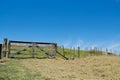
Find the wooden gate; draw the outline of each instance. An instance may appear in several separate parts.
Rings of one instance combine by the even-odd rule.
[[[56,56],[57,48],[57,44],[56,43],[52,43],[38,42],[30,42],[20,41],[16,41],[10,40],[8,44],[8,57],[11,58],[55,58]]]

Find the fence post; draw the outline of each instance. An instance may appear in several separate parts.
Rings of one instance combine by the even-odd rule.
[[[54,48],[55,46],[55,58],[57,54],[57,47],[58,49],[57,44],[55,44]]]
[[[102,48],[100,48],[101,56],[103,53]]]
[[[65,53],[64,46],[62,46],[62,51],[64,57],[65,55]]]
[[[80,58],[80,47],[78,45],[78,58]]]
[[[74,60],[74,56],[75,48],[71,48],[71,51],[70,60]]]
[[[35,49],[34,51],[35,45],[35,43],[32,43],[32,58],[36,57],[34,55]]]
[[[91,46],[90,49],[90,56],[93,56],[93,52],[92,54],[93,50]]]
[[[74,51],[73,54],[73,60],[75,58],[76,50],[74,46],[73,51]]]
[[[72,46],[70,49],[70,58],[68,59],[71,59],[72,53]]]
[[[6,57],[7,49],[7,40],[8,42],[7,38],[4,38],[3,47],[3,57]]]
[[[108,49],[106,47],[106,55],[108,55]]]
[[[94,56],[98,55],[97,54],[97,47],[94,47]]]
[[[0,59],[2,59],[2,44],[0,44]]]
[[[8,58],[10,58],[10,49],[11,45],[9,40],[8,47]]]
[[[88,52],[88,48],[86,47],[84,51],[84,57],[86,57]]]

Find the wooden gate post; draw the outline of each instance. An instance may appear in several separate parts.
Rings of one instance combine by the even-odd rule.
[[[2,59],[2,44],[0,44],[0,59]]]
[[[3,57],[6,57],[7,51],[7,40],[8,42],[7,38],[4,38],[3,47]]]

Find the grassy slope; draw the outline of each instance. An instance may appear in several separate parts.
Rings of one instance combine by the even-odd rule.
[[[110,80],[110,79],[114,80],[119,80],[120,78],[120,68],[119,62],[120,64],[120,58],[115,56],[88,56],[89,55],[95,54],[95,52],[93,51],[80,51],[82,59],[77,59],[73,61],[68,61],[61,59],[58,58],[58,57],[62,57],[58,55],[57,56],[58,59],[41,59],[43,60],[37,59],[19,59],[21,60],[14,59],[7,62],[6,62],[5,66],[4,64],[0,64],[0,80],[91,80]],[[65,54],[68,58],[72,55],[76,58],[78,54],[76,49],[75,51],[69,49],[65,49]],[[29,55],[29,53],[25,51],[26,54],[21,54],[17,56],[23,56],[28,55],[31,56],[31,54]],[[37,53],[36,57],[37,56],[43,56],[44,54]],[[62,53],[62,49],[58,48],[60,53]],[[96,55],[101,55],[101,53],[99,52],[97,52]],[[83,56],[87,56],[89,57],[84,58]]]
[[[6,65],[0,64],[0,80],[120,80],[120,57],[116,56],[89,56],[91,57],[87,57],[73,60],[64,60],[59,58],[57,59],[22,59],[18,60],[14,59],[9,61],[4,64]]]
[[[29,59],[25,61],[23,59],[22,63],[23,65],[34,73],[39,73],[39,71],[42,75],[43,76],[47,78],[45,79],[54,80],[120,80],[120,58],[116,56],[91,56],[93,57],[88,57],[79,59],[71,60],[73,61],[69,60],[68,61],[61,59],[45,59],[41,60],[35,59],[37,60],[33,59],[30,59],[29,61]],[[27,64],[30,63],[32,64]]]

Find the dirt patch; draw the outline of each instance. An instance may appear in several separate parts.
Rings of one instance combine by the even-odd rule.
[[[70,60],[56,59],[41,59],[43,60],[37,59],[29,59],[23,60],[22,59],[21,64],[30,70],[33,74],[35,73],[39,73],[47,79],[45,80],[120,80],[120,57],[114,56],[93,56],[91,57],[82,58],[80,59]]]

